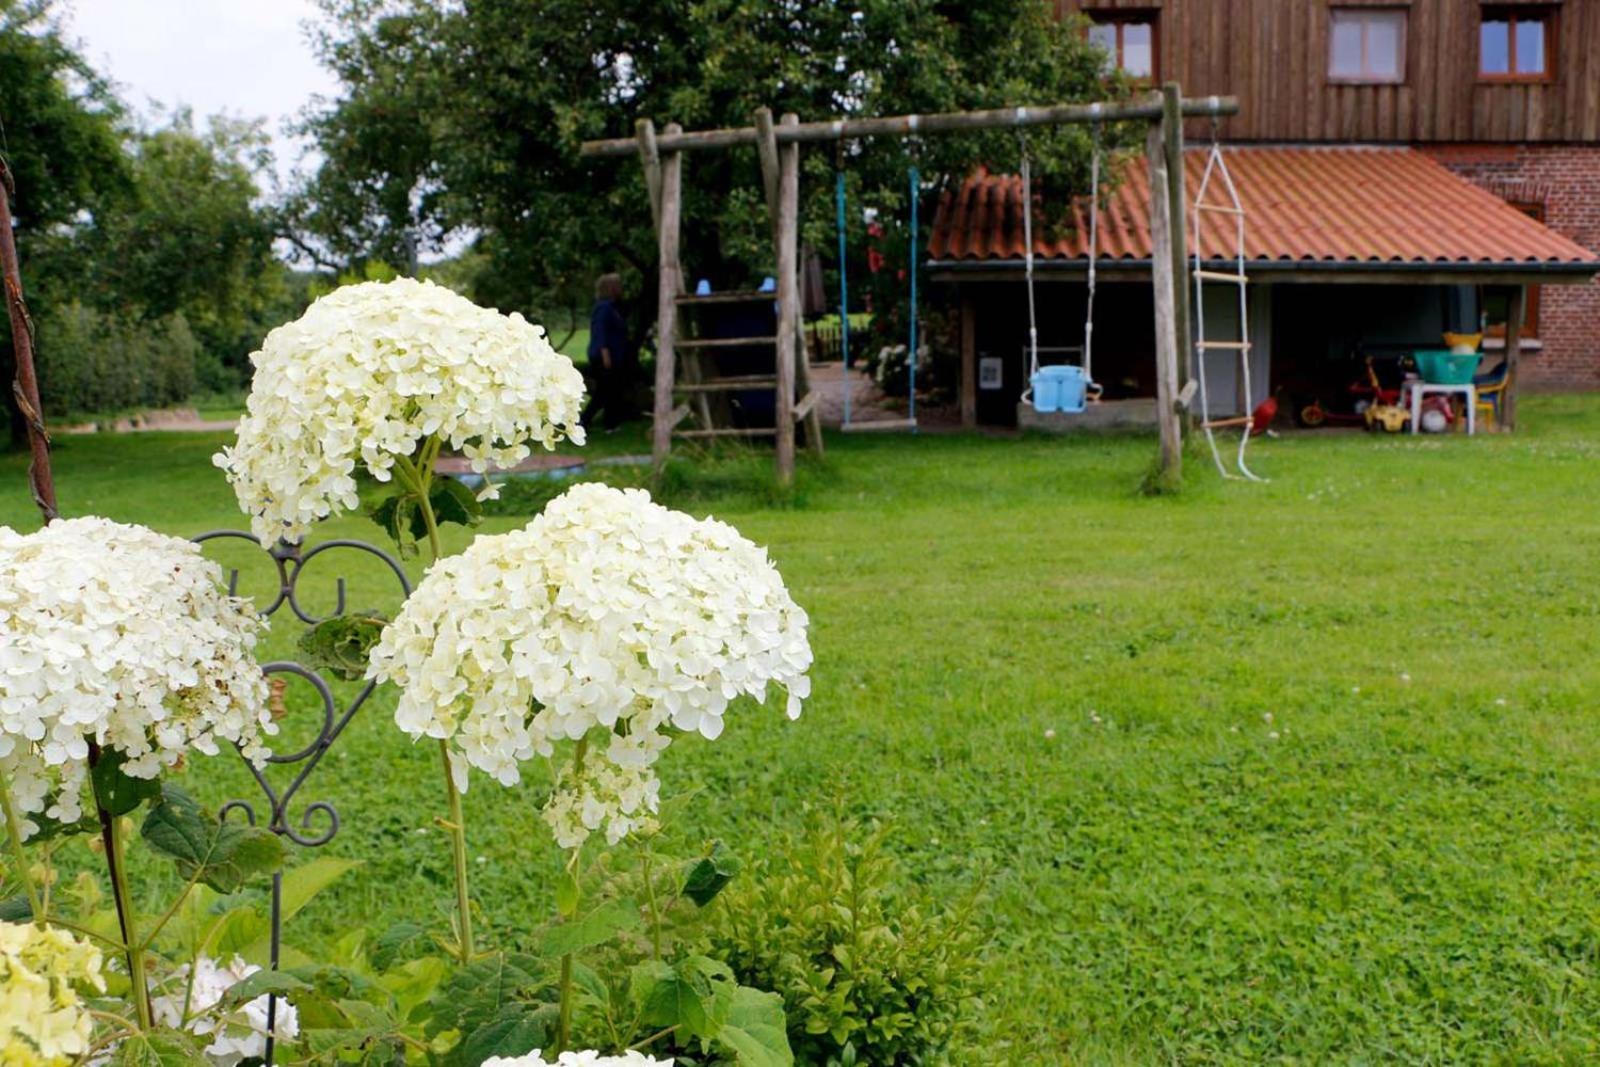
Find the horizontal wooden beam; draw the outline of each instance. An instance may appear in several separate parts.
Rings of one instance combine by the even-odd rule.
[[[1134,120],[1156,121],[1163,114],[1160,92],[1147,92],[1127,102],[1028,106],[920,115],[916,114],[804,123],[775,129],[778,144],[834,142],[850,139],[881,136],[904,137],[977,130]],[[757,144],[759,135],[755,126],[660,134],[655,141],[659,153],[717,149]],[[1239,106],[1236,96],[1215,96],[1184,99],[1180,112],[1186,117],[1220,117],[1238,114]],[[624,157],[638,154],[638,138],[618,138],[583,142],[579,153],[585,158]]]

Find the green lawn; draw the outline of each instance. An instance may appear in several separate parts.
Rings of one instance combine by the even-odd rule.
[[[751,854],[813,804],[841,792],[855,811],[891,818],[908,871],[938,894],[955,897],[986,863],[994,926],[985,1027],[1016,1063],[1570,1063],[1600,1057],[1600,584],[1600,514],[1595,503],[1600,397],[1529,399],[1522,435],[1471,439],[1299,435],[1259,444],[1254,463],[1271,484],[1222,483],[1193,455],[1185,494],[1148,500],[1133,491],[1155,448],[1145,437],[1004,440],[965,436],[831,438],[827,466],[804,470],[796,504],[774,507],[753,480],[764,466],[729,463],[723,491],[690,480],[692,509],[714,511],[767,545],[814,622],[815,695],[798,723],[754,706],[732,716],[721,741],[676,746],[661,766],[669,793],[700,784],[700,830]],[[443,909],[448,895],[448,851],[429,823],[438,806],[433,748],[410,746],[387,721],[392,699],[380,692],[305,795],[339,805],[345,828],[328,849],[368,864],[295,921],[293,940]],[[219,435],[63,439],[57,453],[61,505],[186,534],[238,522],[229,490],[208,459]],[[548,911],[557,859],[521,794],[478,781],[469,797],[477,892],[502,938]],[[33,527],[20,456],[0,456],[0,522]],[[202,790],[215,799],[244,782],[230,763],[206,764]],[[354,607],[389,602],[372,582],[352,584]],[[328,535],[375,535],[361,519],[329,522]],[[294,634],[285,621],[271,638],[275,654],[290,652]],[[642,437],[617,435],[607,450],[638,449]]]

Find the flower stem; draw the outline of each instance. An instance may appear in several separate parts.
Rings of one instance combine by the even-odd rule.
[[[556,1051],[558,1055],[568,1049],[570,1043],[573,1002],[572,989],[573,983],[574,953],[568,952],[562,956],[559,983],[559,1013]],[[572,892],[565,908],[558,907],[561,919],[570,922],[576,918],[580,909],[581,893],[580,867],[581,845],[572,851],[566,873],[572,887]],[[587,736],[579,739],[575,747],[573,766],[574,780],[581,776],[589,742]]]
[[[29,868],[21,836],[20,828],[11,797],[9,782],[0,771],[0,814],[4,817],[9,845],[16,865],[18,876],[24,887],[34,920],[38,925],[44,926],[46,915],[42,900]]]
[[[145,1031],[152,1027],[152,1016],[144,963],[145,949],[136,942],[133,904],[126,880],[126,867],[120,821],[102,806],[97,805],[108,866],[115,898],[123,942],[128,947],[127,956],[131,986],[131,993],[140,1027]]]
[[[459,955],[463,964],[469,963],[474,953],[464,811],[461,795],[455,786],[452,770],[448,742],[440,739],[439,746],[448,801],[449,821],[456,887],[457,927]]]

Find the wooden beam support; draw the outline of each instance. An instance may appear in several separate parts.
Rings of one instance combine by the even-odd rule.
[[[757,132],[756,144],[759,157],[766,203],[775,247],[778,239],[780,187],[780,162],[776,128],[770,108],[762,107],[754,113],[754,125]]]
[[[1507,376],[1501,403],[1501,426],[1508,431],[1516,430],[1518,376],[1520,351],[1526,304],[1526,287],[1518,285],[1512,289],[1508,309],[1504,354],[1507,367]]]
[[[1193,377],[1195,356],[1191,339],[1191,293],[1188,235],[1188,205],[1184,159],[1181,107],[1181,88],[1177,82],[1168,82],[1162,87],[1164,147],[1167,169],[1168,216],[1171,224],[1171,253],[1174,284],[1174,312],[1179,388]]]
[[[961,337],[960,360],[960,409],[962,426],[968,430],[977,427],[976,303],[969,290],[964,288],[961,293],[960,304]]]
[[[655,372],[654,415],[652,454],[654,467],[658,472],[663,468],[671,449],[673,400],[675,373],[678,298],[681,287],[681,268],[679,257],[681,206],[682,154],[674,151],[667,154],[661,159],[660,218],[658,229],[659,280],[658,289],[657,356]],[[665,128],[669,135],[680,131],[676,123]]]
[[[649,118],[639,119],[636,125],[636,141],[648,192],[653,225],[659,236],[661,225],[661,163],[654,124]]]
[[[1125,103],[1072,104],[1016,107],[922,115],[917,114],[794,124],[777,132],[778,144],[831,142],[877,136],[905,137],[989,129],[1018,129],[1074,123],[1109,122],[1137,119],[1160,120],[1164,109],[1160,93],[1153,90]],[[658,143],[661,152],[721,149],[758,143],[759,131],[753,126],[681,133],[664,133]],[[1238,99],[1230,95],[1183,99],[1179,109],[1184,118],[1237,115]],[[638,150],[634,138],[585,141],[579,149],[583,158],[625,157]]]
[[[792,485],[795,465],[795,363],[798,338],[798,214],[799,144],[795,142],[783,146],[779,151],[778,220],[776,244],[779,312],[776,373],[777,379],[775,417],[777,434],[776,469],[778,484],[782,487]],[[783,115],[782,124],[786,129],[798,125],[798,117],[791,113]]]
[[[1182,469],[1181,425],[1177,401],[1179,396],[1178,375],[1179,356],[1177,345],[1174,286],[1182,286],[1182,280],[1174,277],[1172,249],[1173,222],[1171,218],[1166,155],[1166,133],[1160,121],[1149,126],[1146,148],[1150,179],[1150,226],[1153,250],[1152,263],[1156,365],[1157,411],[1160,439],[1159,462],[1159,487],[1171,489],[1180,484]]]

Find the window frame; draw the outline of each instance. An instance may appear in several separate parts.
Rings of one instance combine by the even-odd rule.
[[[1559,29],[1559,7],[1554,4],[1481,4],[1479,8],[1477,43],[1477,77],[1480,82],[1495,84],[1537,84],[1554,82],[1556,78],[1557,40]],[[1524,72],[1517,70],[1517,28],[1519,23],[1538,22],[1543,24],[1543,70],[1538,72]],[[1484,68],[1483,25],[1489,22],[1505,22],[1507,26],[1507,71],[1503,73],[1486,72]]]
[[[1091,25],[1084,30],[1085,40],[1089,39],[1092,26],[1109,26],[1115,29],[1115,48],[1112,54],[1112,72],[1123,74],[1136,84],[1160,84],[1161,54],[1160,8],[1129,8],[1125,9],[1091,9],[1083,12]],[[1151,29],[1151,72],[1147,75],[1136,75],[1128,72],[1124,66],[1125,44],[1125,29],[1129,24],[1146,25]]]
[[[1408,54],[1409,46],[1409,8],[1404,6],[1389,6],[1334,4],[1328,8],[1328,49],[1326,69],[1326,83],[1334,85],[1407,85],[1409,70]],[[1334,26],[1341,16],[1360,16],[1369,14],[1399,15],[1400,28],[1397,55],[1397,73],[1391,76],[1363,73],[1355,75],[1336,74],[1333,69],[1334,61]],[[1362,63],[1363,72],[1368,68],[1368,28],[1363,24],[1361,39]]]
[[[1525,296],[1521,339],[1537,341],[1540,337],[1540,303],[1541,286],[1530,284],[1524,286]],[[1543,201],[1511,199],[1506,201],[1516,211],[1543,224],[1546,219],[1546,205]],[[1486,323],[1485,336],[1504,339],[1508,323]]]

